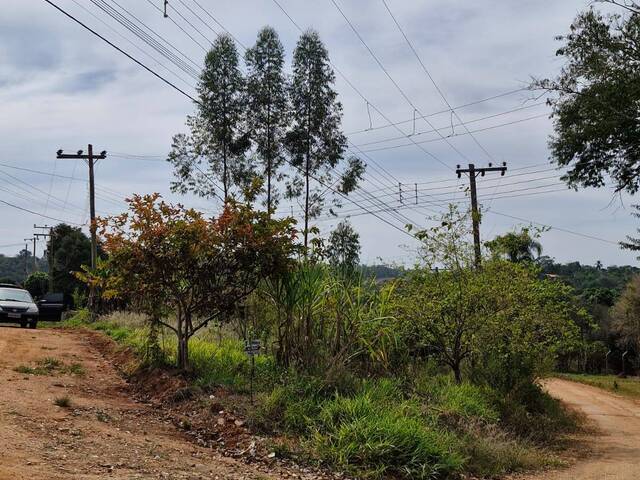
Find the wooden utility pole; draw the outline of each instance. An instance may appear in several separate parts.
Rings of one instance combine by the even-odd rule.
[[[49,226],[45,225],[41,226],[34,225],[34,229],[48,230],[49,233],[34,233],[34,237],[37,239],[41,237],[46,240],[48,237],[49,241],[49,245],[47,249],[47,260],[49,272],[48,274],[49,282],[49,291],[53,293],[53,273],[54,255],[53,228]]]
[[[24,239],[24,241],[32,241],[33,250],[34,266],[34,272],[37,271],[37,266],[36,247],[36,243],[37,237],[33,236],[35,237],[31,238]]]
[[[462,169],[459,164],[455,172],[460,179],[463,173],[468,174],[470,182],[471,203],[472,211],[473,234],[474,240],[474,250],[475,264],[476,268],[480,268],[481,266],[480,222],[480,213],[478,207],[477,196],[476,179],[478,175],[484,177],[487,172],[501,172],[501,176],[504,176],[507,170],[506,162],[505,161],[501,167],[493,167],[491,163],[489,163],[489,167],[481,168],[476,168],[474,164],[469,164],[467,169]]]
[[[89,169],[89,183],[90,205],[90,226],[91,248],[91,267],[92,271],[96,269],[97,255],[97,249],[95,204],[95,192],[94,171],[95,161],[106,158],[107,152],[103,151],[99,154],[94,155],[93,150],[93,145],[89,143],[87,155],[81,149],[75,154],[64,154],[62,149],[57,151],[57,159],[81,159],[87,161]],[[94,294],[93,287],[90,287],[89,302],[90,309],[93,313],[93,308]]]

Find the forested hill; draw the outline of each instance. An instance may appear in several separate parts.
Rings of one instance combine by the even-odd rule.
[[[378,280],[383,280],[388,279],[397,278],[404,274],[406,270],[404,268],[385,265],[361,265],[360,270],[364,278],[374,278]]]
[[[7,256],[0,254],[0,283],[21,283],[26,279],[25,269],[30,275],[35,269],[35,267],[32,254],[24,249],[16,256]],[[37,258],[37,269],[40,271],[48,271],[47,259]]]
[[[564,264],[556,263],[551,257],[540,257],[537,261],[541,267],[544,274],[552,275],[556,275],[575,288],[577,293],[581,294],[589,290],[602,289],[610,290],[614,291],[616,296],[621,292],[632,277],[640,272],[640,268],[632,266],[616,266],[604,267],[599,262],[595,265],[583,265],[578,262],[572,262]]]

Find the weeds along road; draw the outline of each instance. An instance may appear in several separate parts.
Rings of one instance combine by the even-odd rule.
[[[560,379],[553,379],[545,382],[545,387],[553,396],[562,400],[574,408],[584,413],[597,432],[584,439],[585,448],[574,466],[567,469],[524,478],[528,480],[636,480],[640,478],[640,402],[635,401],[618,396],[597,388]]]
[[[190,442],[169,422],[147,405],[135,402],[127,393],[127,386],[115,370],[89,343],[89,332],[53,330],[30,330],[1,326],[0,334],[0,480],[109,479],[270,479],[290,477],[287,471],[262,472],[263,466],[252,466],[224,457],[209,449],[201,448]],[[64,403],[63,397],[70,399],[70,407],[58,407],[54,402]],[[312,478],[303,475],[294,478]]]

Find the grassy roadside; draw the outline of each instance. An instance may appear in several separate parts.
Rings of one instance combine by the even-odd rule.
[[[238,408],[253,430],[287,440],[278,450],[278,456],[292,456],[334,467],[358,478],[441,479],[470,475],[476,478],[495,478],[515,472],[557,466],[560,462],[551,448],[562,434],[576,429],[576,420],[565,412],[560,404],[534,386],[527,386],[506,396],[487,388],[467,383],[457,385],[450,377],[428,367],[402,378],[371,378],[304,376],[292,371],[279,370],[270,355],[260,355],[256,360],[255,382],[256,404],[248,401],[250,363],[240,342],[205,331],[192,342],[190,353],[193,369],[191,381],[208,399],[209,393],[224,388],[232,394]],[[88,328],[101,331],[122,345],[129,347],[141,358],[149,353],[148,332],[141,318],[128,314],[112,315],[90,325],[81,314],[57,326],[64,328]],[[169,366],[175,359],[175,342],[170,335],[161,335],[159,346],[163,360]]]
[[[623,378],[619,378],[613,375],[597,375],[575,374],[557,374],[558,377],[610,391],[614,393],[635,399],[640,400],[640,378],[635,377]]]

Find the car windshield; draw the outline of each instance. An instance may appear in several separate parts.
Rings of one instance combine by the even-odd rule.
[[[6,288],[0,288],[0,301],[14,301],[28,303],[33,303],[33,300],[31,296],[28,291],[18,289]]]

